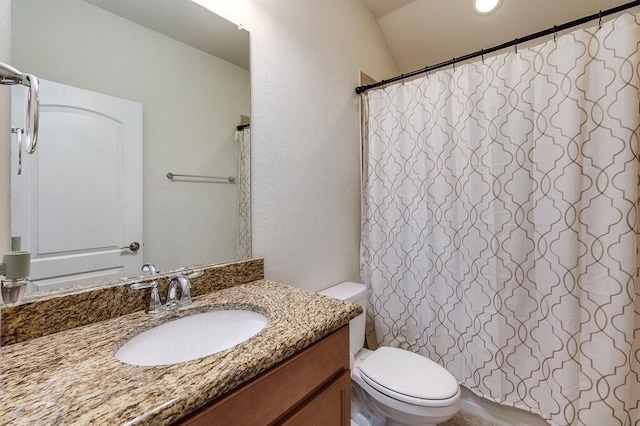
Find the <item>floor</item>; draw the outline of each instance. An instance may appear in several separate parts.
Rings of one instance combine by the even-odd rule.
[[[451,419],[446,422],[439,425],[440,426],[497,426],[496,424],[477,416],[464,412],[460,412]]]

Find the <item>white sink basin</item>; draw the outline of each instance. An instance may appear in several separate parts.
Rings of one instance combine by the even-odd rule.
[[[268,319],[263,315],[255,312],[243,310],[222,310],[191,315],[168,322],[141,333],[134,337],[116,352],[116,358],[125,363],[134,365],[145,366],[167,365],[192,360],[216,353],[232,347],[248,339],[256,334],[266,326]]]

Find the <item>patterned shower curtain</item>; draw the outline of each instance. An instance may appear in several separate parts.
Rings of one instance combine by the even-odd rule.
[[[638,276],[640,254],[638,212],[640,176],[638,135],[640,120],[640,17],[626,14],[602,26],[574,32],[530,49],[522,49],[366,94],[361,263],[362,280],[371,288],[368,344],[401,347],[425,355],[447,368],[467,388],[486,399],[537,413],[553,425],[638,425],[640,420],[640,286]]]
[[[250,153],[251,147],[251,132],[249,128],[244,129],[236,132],[236,139],[239,145],[238,176],[237,182],[238,188],[238,212],[237,259],[247,259],[251,258],[252,243],[251,224],[251,170],[250,166],[251,162],[251,157]]]

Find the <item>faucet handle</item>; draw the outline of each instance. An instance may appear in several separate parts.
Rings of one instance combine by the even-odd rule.
[[[190,280],[193,279],[200,277],[205,274],[203,270],[198,270],[200,271],[196,271],[187,276]]]
[[[164,307],[160,299],[157,280],[149,283],[135,283],[130,285],[130,289],[139,290],[151,288],[151,296],[147,307],[145,311],[147,313],[157,313],[163,311]]]

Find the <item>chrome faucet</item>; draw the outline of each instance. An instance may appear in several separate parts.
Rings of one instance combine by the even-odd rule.
[[[138,290],[144,289],[151,288],[151,297],[149,298],[149,302],[145,311],[147,313],[157,313],[161,312],[165,310],[165,306],[161,302],[158,289],[158,285],[157,280],[149,283],[135,283],[130,286],[131,289]]]
[[[185,304],[193,302],[190,295],[190,288],[191,284],[188,277],[182,274],[178,274],[170,278],[166,304],[167,309],[171,309],[171,308],[180,304]],[[179,284],[181,288],[181,296],[179,300],[177,298],[177,285]]]
[[[192,303],[191,290],[191,284],[190,280],[199,277],[203,275],[203,271],[198,271],[189,275],[179,274],[170,277],[169,287],[168,292],[166,306],[168,310],[175,306],[180,305],[188,304]],[[179,284],[181,288],[181,296],[179,301],[176,296],[177,285]]]
[[[197,271],[189,275],[177,274],[169,277],[169,283],[166,302],[162,305],[159,294],[157,281],[146,283],[135,283],[130,286],[131,289],[137,290],[151,288],[151,295],[148,306],[146,310],[147,313],[156,313],[172,309],[175,307],[192,303],[191,290],[191,284],[190,280],[201,276],[205,273],[202,271]],[[157,268],[151,264],[147,264],[154,268],[149,268],[148,272],[157,274]],[[181,295],[179,300],[177,296],[177,287],[179,284],[181,288]]]
[[[156,275],[160,274],[160,273],[159,269],[153,264],[151,263],[147,263],[142,266],[142,272],[149,272],[150,275]]]

